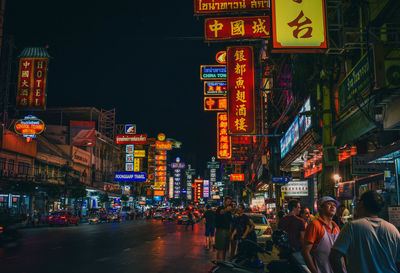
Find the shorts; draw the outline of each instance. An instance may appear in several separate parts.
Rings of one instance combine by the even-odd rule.
[[[209,237],[207,236],[209,236],[213,237],[215,232],[215,226],[206,226],[205,229],[205,236]]]
[[[228,250],[230,242],[231,232],[227,229],[222,229],[218,228],[216,229],[215,238],[215,247],[217,250],[221,250],[224,251]]]

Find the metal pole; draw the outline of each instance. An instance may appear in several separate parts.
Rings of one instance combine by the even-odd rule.
[[[396,185],[396,198],[397,206],[400,206],[400,200],[399,183],[399,171],[400,167],[399,162],[400,164],[399,158],[395,158],[395,169]]]

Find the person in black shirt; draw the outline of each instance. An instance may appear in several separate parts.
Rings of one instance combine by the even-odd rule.
[[[215,231],[215,211],[211,209],[210,205],[207,205],[206,207],[206,211],[204,214],[205,227],[206,245],[206,249],[210,249],[213,244],[213,240]]]
[[[215,245],[217,252],[217,260],[224,261],[226,256],[226,251],[228,250],[230,241],[231,234],[232,216],[231,214],[232,208],[231,204],[232,200],[230,197],[225,197],[223,205],[218,208],[216,212],[215,225],[216,223]]]

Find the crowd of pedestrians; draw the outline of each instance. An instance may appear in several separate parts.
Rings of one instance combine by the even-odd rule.
[[[290,200],[288,204],[289,214],[284,217],[281,213],[278,228],[288,233],[289,243],[293,252],[300,251],[309,270],[313,273],[341,273],[346,272],[350,273],[369,272],[400,272],[400,233],[394,225],[378,217],[378,215],[385,205],[384,199],[376,191],[368,191],[362,195],[356,206],[356,220],[349,221],[349,212],[344,206],[339,204],[334,198],[327,196],[318,199],[318,215],[313,216],[308,208],[302,207],[298,200]]]

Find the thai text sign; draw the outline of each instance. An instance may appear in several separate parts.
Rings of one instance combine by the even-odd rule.
[[[231,138],[228,134],[227,128],[228,126],[228,120],[227,113],[218,113],[217,116],[217,158],[220,159],[230,159],[231,157]]]
[[[228,134],[238,135],[245,134],[255,134],[255,112],[254,91],[255,87],[254,80],[254,65],[253,46],[239,46],[237,47],[227,47],[227,71],[228,77],[227,81],[228,89]]]
[[[273,35],[273,49],[289,52],[324,52],[327,48],[325,9],[325,0],[271,0]]]
[[[16,105],[18,109],[39,109],[44,110],[46,107],[46,82],[47,78],[48,58],[20,58],[19,65],[19,70],[17,92]]]
[[[264,11],[269,10],[269,1],[265,0],[194,0],[194,14],[201,14],[224,13],[245,11]]]
[[[227,109],[227,98],[225,97],[204,97],[204,111],[226,111]]]
[[[339,85],[339,112],[343,112],[344,109],[352,102],[353,98],[357,96],[361,96],[363,92],[369,87],[372,81],[374,81],[374,76],[373,69],[371,69],[370,64],[372,58],[368,57],[373,54],[366,53],[346,77]]]
[[[203,80],[226,80],[227,75],[226,66],[224,65],[201,65],[200,68],[200,79]]]
[[[244,181],[244,174],[231,174],[230,177],[230,181]]]
[[[204,84],[204,95],[212,96],[215,95],[222,96],[226,96],[227,92],[227,85],[226,81],[205,81]]]
[[[145,182],[147,178],[147,177],[146,173],[142,172],[115,172],[114,180],[117,181],[136,182]]]
[[[205,40],[210,40],[251,39],[265,39],[270,37],[270,16],[252,16],[250,17],[233,17],[211,18],[206,18],[204,23],[205,31],[204,29]]]
[[[43,121],[34,116],[30,115],[29,115],[22,119],[19,120],[15,122],[14,128],[16,133],[22,135],[26,138],[36,138],[37,135],[42,133],[45,129],[45,125]]]
[[[146,144],[147,140],[147,135],[143,134],[139,135],[117,135],[116,138],[116,144]]]
[[[146,156],[146,151],[144,150],[134,150],[134,157],[141,158],[147,157]]]
[[[156,149],[159,150],[171,150],[172,148],[172,143],[169,141],[156,141]]]

